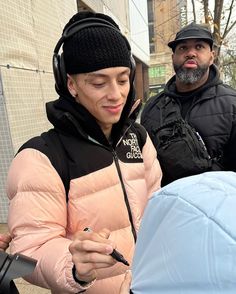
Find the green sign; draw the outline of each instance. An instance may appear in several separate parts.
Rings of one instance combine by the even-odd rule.
[[[149,78],[156,78],[165,76],[166,72],[166,67],[164,66],[156,66],[154,67],[150,67],[149,70]]]

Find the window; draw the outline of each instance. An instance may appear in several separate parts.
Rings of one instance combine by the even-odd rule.
[[[148,0],[148,22],[153,22],[154,20],[153,11],[154,13],[153,8],[153,0]]]
[[[154,26],[154,2],[153,0],[149,0],[147,1],[148,5],[148,13],[149,31],[149,42],[150,54],[155,53],[156,47],[155,49],[155,45]]]
[[[154,24],[149,24],[149,41],[150,53],[154,53],[155,51],[154,35]]]

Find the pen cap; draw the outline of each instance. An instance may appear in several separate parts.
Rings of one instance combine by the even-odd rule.
[[[92,229],[88,227],[86,227],[86,229],[85,227],[83,231],[88,232],[92,232]]]

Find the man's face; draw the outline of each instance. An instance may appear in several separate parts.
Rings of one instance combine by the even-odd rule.
[[[203,79],[208,75],[209,67],[214,61],[214,51],[211,51],[210,45],[206,42],[202,40],[194,39],[189,39],[181,42],[177,45],[174,52],[172,56],[173,66],[176,73],[177,78],[179,82],[187,85],[192,84],[198,83]]]
[[[129,80],[130,70],[128,67],[114,67],[112,68],[108,68],[89,73],[70,76],[68,76],[68,87],[72,95],[74,96],[76,101],[81,104],[94,116],[104,133],[110,132],[113,124],[117,123],[121,116],[130,88],[130,84]]]

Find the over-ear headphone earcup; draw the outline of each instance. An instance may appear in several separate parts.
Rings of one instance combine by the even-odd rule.
[[[131,53],[130,60],[130,85],[133,85],[135,76],[136,67],[136,63],[134,58],[132,54]]]
[[[68,93],[67,82],[67,75],[65,66],[64,57],[63,51],[61,54],[59,66],[60,66],[60,72],[61,82],[61,86],[64,91]]]
[[[59,61],[60,57],[57,53],[54,53],[53,56],[52,63],[53,71],[55,82],[55,87],[58,92],[60,81],[59,65],[60,59]]]
[[[67,92],[67,77],[66,73],[64,60],[63,55],[63,53],[60,55],[56,53],[54,53],[53,58],[53,71],[55,82],[55,87],[58,94],[60,94],[63,92]]]

